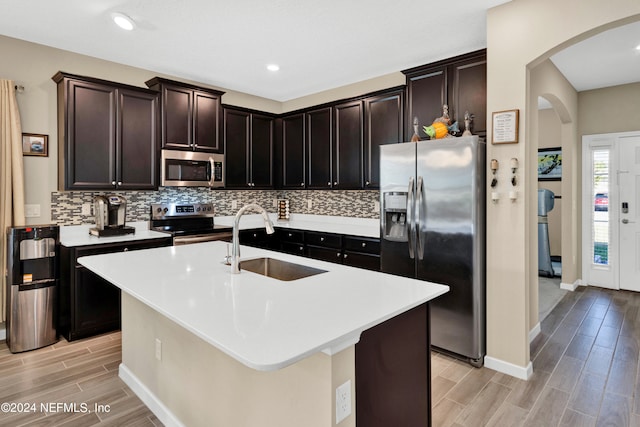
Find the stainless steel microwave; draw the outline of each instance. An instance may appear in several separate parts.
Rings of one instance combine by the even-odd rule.
[[[214,188],[224,186],[224,155],[220,154],[188,151],[168,150],[161,150],[161,186],[201,186]]]

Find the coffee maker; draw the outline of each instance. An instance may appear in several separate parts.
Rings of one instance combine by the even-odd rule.
[[[103,195],[94,197],[94,210],[96,227],[90,229],[90,234],[97,236],[110,236],[127,234],[131,234],[135,232],[135,227],[125,226],[126,218],[126,199],[119,195],[111,194]]]

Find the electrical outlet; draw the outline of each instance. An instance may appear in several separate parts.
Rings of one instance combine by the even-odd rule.
[[[155,341],[155,356],[158,361],[161,361],[162,359],[162,343],[160,339],[156,338]]]
[[[374,201],[374,212],[379,212],[380,210],[380,202],[378,201]]]
[[[38,204],[26,204],[24,205],[25,211],[25,217],[30,218],[36,217],[40,217],[41,215],[41,206]]]
[[[336,407],[335,411],[336,415],[336,424],[340,423],[343,420],[351,414],[351,381],[349,380],[336,388]]]
[[[277,208],[277,199],[273,199],[272,202],[272,206],[275,208]]]
[[[308,199],[307,204],[307,209],[311,210],[312,208],[312,206],[313,204],[311,199]]]
[[[83,204],[82,205],[82,209],[81,214],[85,216],[90,216],[91,214],[91,204],[89,203],[85,203]]]
[[[231,208],[235,210],[236,208],[237,210],[237,200],[232,200],[231,207]]]

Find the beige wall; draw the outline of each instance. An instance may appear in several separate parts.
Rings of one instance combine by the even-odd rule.
[[[534,166],[537,149],[537,126],[529,121],[537,119],[537,95],[533,96],[530,89],[530,69],[540,64],[554,52],[605,29],[640,19],[640,3],[620,0],[585,2],[581,0],[515,0],[489,10],[487,18],[487,111],[520,109],[519,144],[488,145],[488,158],[497,158],[502,165],[512,157],[518,157],[524,166],[520,189],[523,195],[516,203],[487,203],[487,348],[489,359],[499,364],[503,362],[522,371],[530,367],[528,332],[530,328],[529,290],[537,267],[537,238],[532,235],[536,227],[536,206],[537,179]],[[577,198],[571,198],[572,207],[568,210],[567,199],[577,183],[577,167],[569,171],[571,178],[563,181],[569,188],[563,187],[563,214],[575,216]],[[575,239],[567,246],[563,240],[563,264],[570,263],[577,274],[577,251],[573,250],[577,244]],[[562,130],[563,140],[570,140],[576,131],[568,123]],[[577,143],[562,154],[564,158],[577,159]],[[572,256],[565,260],[564,250],[572,250]],[[491,125],[487,137],[491,141]],[[567,172],[566,162],[562,171]],[[572,111],[566,106],[565,113]]]
[[[297,363],[273,372],[261,372],[246,367],[146,305],[123,292],[122,297],[122,364],[131,372],[186,426],[289,427],[335,427],[335,388],[351,379],[352,413],[340,423],[340,427],[355,427],[355,350],[352,346],[333,356],[317,353]],[[155,339],[162,341],[161,361],[155,358]]]
[[[579,108],[578,123],[578,131],[580,136],[587,135],[640,130],[640,83],[635,83],[606,88],[586,91],[578,93]]]
[[[537,209],[537,189],[541,187],[548,188],[564,198],[556,200],[557,207],[549,214],[549,227],[552,243],[552,253],[563,257],[562,283],[573,283],[578,278],[579,254],[579,246],[575,243],[580,229],[576,225],[578,221],[578,197],[580,193],[576,191],[579,167],[575,154],[579,148],[576,123],[577,109],[577,93],[551,61],[547,60],[530,69],[529,107],[530,111],[529,153],[532,163],[537,166],[537,149],[550,146],[561,147],[563,151],[563,174],[562,181],[546,182],[537,182],[537,169],[532,168],[531,186],[533,191],[529,194],[530,206],[536,213]],[[529,244],[530,255],[536,260],[529,270],[529,330],[533,329],[539,324],[538,295],[537,218],[528,223],[530,237]],[[549,110],[538,110],[538,97],[544,97],[553,107]]]

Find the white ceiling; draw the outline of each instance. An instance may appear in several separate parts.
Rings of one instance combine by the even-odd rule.
[[[434,0],[152,0],[67,0],[60,2],[45,0],[0,0],[0,34],[232,90],[243,92],[279,101],[284,101],[439,60],[486,47],[486,10],[510,0],[450,0],[443,9],[442,2]],[[578,91],[640,81],[640,51],[633,50],[640,42],[640,22],[608,31],[570,47],[552,57],[553,62]],[[136,21],[137,29],[127,33],[112,24],[110,14],[117,11],[125,13]],[[282,69],[275,73],[265,69],[268,63],[278,63]]]
[[[640,50],[635,48],[640,45],[640,21],[603,32],[581,42],[575,44],[552,56],[551,60],[578,92],[636,82],[640,81]]]
[[[232,90],[239,91],[279,101],[284,101],[458,55],[486,47],[486,10],[509,0],[454,0],[444,3],[434,0],[102,0],[66,0],[59,2],[48,0],[0,0],[0,34]],[[110,18],[111,12],[123,12],[136,21],[138,28],[130,33],[115,27]],[[265,69],[268,63],[278,63],[281,68],[276,74]]]

